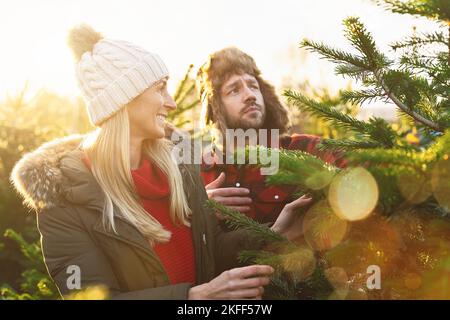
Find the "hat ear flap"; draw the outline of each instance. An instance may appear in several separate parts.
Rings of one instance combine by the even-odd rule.
[[[279,129],[279,133],[283,134],[287,132],[290,126],[287,108],[281,103],[279,98],[276,93],[274,87],[263,79],[257,75],[256,79],[257,78],[260,88],[261,93],[265,102],[266,112],[265,128],[272,129]]]

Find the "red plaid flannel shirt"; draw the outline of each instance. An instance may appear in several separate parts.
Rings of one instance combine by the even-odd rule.
[[[250,207],[250,211],[245,214],[261,223],[274,222],[286,204],[295,200],[293,194],[296,190],[296,186],[286,185],[268,186],[264,183],[266,177],[260,174],[260,169],[254,166],[222,164],[214,164],[210,165],[202,164],[201,172],[205,186],[218,177],[221,172],[225,172],[226,176],[226,180],[222,187],[240,187],[247,188],[251,191],[249,196],[252,200]],[[341,167],[345,167],[345,161],[340,154],[329,152],[319,152],[315,146],[321,141],[318,136],[303,134],[295,134],[291,136],[285,136],[280,139],[280,148],[291,150],[299,150],[307,152],[317,156],[328,163]]]

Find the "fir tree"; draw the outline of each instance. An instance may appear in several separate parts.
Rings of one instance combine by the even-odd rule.
[[[268,184],[287,184],[297,186],[299,194],[312,193],[317,202],[306,212],[298,212],[303,221],[304,238],[293,241],[278,238],[268,229],[214,204],[209,204],[228,216],[231,225],[249,230],[271,244],[264,251],[244,252],[240,255],[243,261],[270,264],[278,270],[271,292],[276,296],[287,298],[306,297],[300,293],[305,286],[312,290],[311,298],[370,298],[385,299],[408,298],[450,298],[449,286],[436,283],[448,276],[450,236],[450,128],[450,2],[443,0],[412,0],[408,1],[384,0],[377,3],[395,13],[422,16],[436,21],[436,31],[431,33],[417,33],[392,45],[390,56],[379,50],[373,37],[358,17],[350,17],[344,20],[345,36],[355,50],[348,52],[308,39],[303,40],[301,47],[319,54],[336,65],[335,74],[352,78],[361,84],[362,89],[342,91],[339,98],[342,104],[349,103],[360,105],[369,102],[390,103],[419,135],[418,143],[411,144],[408,135],[397,130],[384,119],[375,117],[362,121],[332,105],[288,89],[284,94],[288,101],[302,110],[352,133],[349,139],[324,139],[318,147],[323,150],[344,152],[348,165],[346,169],[336,168],[307,153],[281,150],[279,172],[267,179]],[[382,289],[372,291],[366,284],[368,276],[366,270],[369,265],[379,266],[382,273]],[[308,272],[313,260],[315,272]]]

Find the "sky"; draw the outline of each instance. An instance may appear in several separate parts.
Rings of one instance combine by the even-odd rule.
[[[411,33],[414,25],[420,30],[431,30],[433,23],[424,19],[390,13],[377,6],[370,0],[259,0],[129,0],[123,1],[105,0],[2,0],[0,6],[0,38],[2,42],[0,53],[0,101],[6,94],[15,95],[28,80],[28,91],[32,93],[42,88],[64,95],[73,97],[79,95],[74,74],[74,61],[66,42],[68,30],[79,23],[87,23],[107,37],[130,41],[160,55],[166,63],[171,73],[171,80],[169,88],[173,88],[191,63],[197,68],[202,64],[210,53],[228,46],[236,46],[254,57],[265,78],[279,87],[285,77],[290,76],[299,80],[309,79],[313,85],[337,88],[344,86],[346,81],[334,75],[332,64],[320,59],[314,54],[302,58],[298,45],[303,38],[317,40],[342,49],[350,49],[343,35],[342,20],[349,16],[359,16],[376,40],[381,50],[389,50],[388,44]]]

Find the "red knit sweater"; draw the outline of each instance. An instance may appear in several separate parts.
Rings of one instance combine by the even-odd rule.
[[[173,223],[170,217],[170,205],[169,200],[170,190],[167,178],[163,172],[156,166],[144,159],[139,169],[132,170],[132,176],[138,193],[144,206],[145,210],[161,223],[165,229],[172,233],[170,241],[163,244],[156,244],[154,250],[159,257],[169,277],[171,284],[176,284],[186,282],[191,283],[195,283],[196,274],[195,271],[195,256],[191,228],[182,225],[178,226]]]

